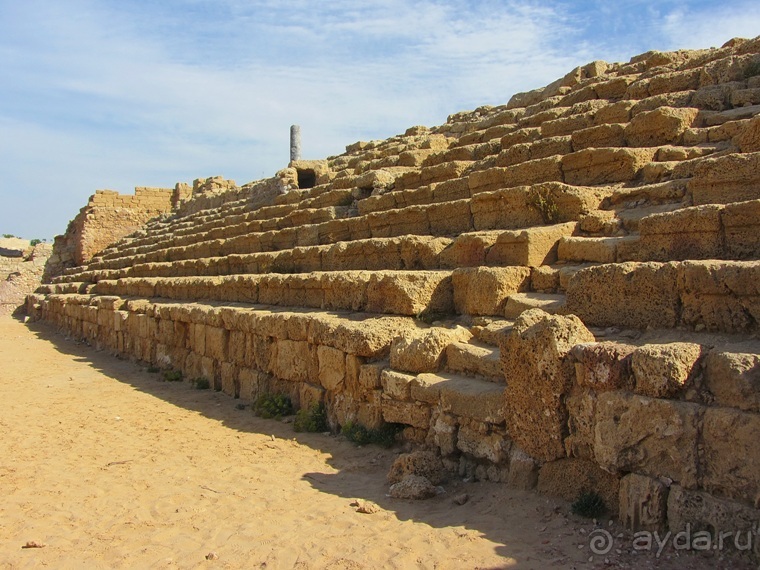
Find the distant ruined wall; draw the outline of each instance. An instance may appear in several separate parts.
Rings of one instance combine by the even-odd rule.
[[[150,219],[171,211],[176,202],[174,197],[179,194],[177,189],[170,189],[146,187],[136,187],[134,195],[122,195],[115,191],[107,190],[98,190],[90,198],[87,204],[69,224],[64,235],[56,236],[53,248],[53,253],[45,272],[46,280],[62,273],[65,268],[84,264],[109,245],[141,228]]]
[[[12,257],[0,256],[0,315],[10,313],[23,306],[25,297],[36,290],[40,285],[45,265],[52,252],[52,245],[41,243],[24,251],[23,257]]]

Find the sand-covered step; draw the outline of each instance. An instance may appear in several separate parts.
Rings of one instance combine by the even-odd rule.
[[[472,340],[468,342],[455,342],[446,347],[446,371],[463,375],[479,377],[494,382],[503,383],[504,379],[501,369],[499,348]]]
[[[452,313],[453,295],[450,271],[399,272],[389,271],[339,271],[301,274],[234,275],[219,277],[178,277],[126,278],[113,281],[100,281],[93,289],[97,294],[180,300],[200,299],[213,301],[359,311],[414,316],[427,313],[440,314]]]
[[[537,308],[542,310],[550,314],[564,314],[566,311],[566,295],[559,293],[546,293],[529,292],[510,295],[505,305],[504,316],[509,319],[515,319],[524,311]]]
[[[760,261],[733,261],[703,260],[705,261],[660,262],[605,264],[579,271],[569,280],[567,288],[567,312],[578,316],[589,326],[617,326],[643,329],[684,327],[688,329],[747,334],[760,331]]]
[[[639,235],[608,237],[593,237],[573,236],[560,238],[558,248],[558,259],[565,262],[578,263],[588,262],[603,263],[610,263],[638,259],[638,251]]]

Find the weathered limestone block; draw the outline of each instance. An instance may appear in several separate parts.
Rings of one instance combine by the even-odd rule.
[[[635,392],[642,395],[657,398],[674,398],[683,394],[700,370],[699,364],[702,354],[702,346],[692,343],[677,342],[668,344],[649,344],[638,348],[633,352],[631,360],[633,375],[635,379]]]
[[[631,354],[635,351],[635,346],[613,342],[597,342],[585,344],[579,344],[573,347],[571,351],[576,361],[575,365],[576,379],[579,386],[601,392],[615,390],[629,390],[634,386],[631,368]]]
[[[558,244],[558,258],[563,261],[574,262],[614,263],[617,259],[617,247],[621,239],[614,237],[598,237],[566,236],[561,238]]]
[[[655,477],[667,477],[690,489],[697,486],[697,452],[699,420],[703,408],[694,404],[649,398],[624,392],[606,392],[598,395],[594,452],[596,461],[605,469],[611,471],[632,471]]]
[[[381,376],[382,372],[387,366],[387,362],[375,362],[373,363],[368,363],[361,366],[358,378],[358,383],[361,390],[365,392],[377,389],[381,387]]]
[[[503,406],[503,398],[504,386],[491,382],[449,373],[421,373],[411,382],[411,394],[412,400],[439,406],[442,411],[461,418],[466,418],[489,423],[500,423],[504,421]]]
[[[760,458],[757,453],[757,445],[760,440],[760,415],[726,408],[708,408],[705,414],[702,436],[704,444],[704,450],[701,458],[703,462],[701,483],[703,488],[714,495],[735,499],[756,506],[760,506]]]
[[[506,231],[499,234],[495,242],[490,248],[486,256],[486,261],[489,265],[510,266],[539,266],[554,263],[557,258],[557,249],[560,238],[571,235],[575,230],[576,222],[568,222],[568,223],[537,227],[523,230]]]
[[[564,441],[565,451],[568,457],[575,457],[585,459],[594,459],[595,424],[596,416],[596,406],[597,396],[593,390],[575,390],[567,397],[565,402],[568,413],[568,434]]]
[[[733,154],[711,159],[703,159],[696,165],[692,179],[688,183],[688,190],[692,193],[694,205],[711,204],[728,204],[734,202],[740,202],[760,198],[760,151],[744,154]]]
[[[471,342],[455,342],[448,345],[446,352],[446,369],[450,371],[485,377],[497,381],[504,381],[498,349],[490,346]]]
[[[311,367],[310,364],[313,356],[310,346],[307,342],[286,340],[276,340],[274,344],[271,366],[271,371],[275,376],[279,378],[296,382],[306,382],[310,379],[309,372]]]
[[[205,343],[205,355],[221,361],[227,360],[227,341],[229,333],[226,329],[218,327],[206,326],[205,331],[206,336]]]
[[[669,144],[679,144],[686,129],[693,127],[700,109],[694,108],[681,108],[661,107],[652,111],[640,113],[634,117],[625,129],[625,136],[629,146],[636,147],[651,147]]]
[[[404,401],[411,401],[411,382],[416,377],[389,369],[384,369],[380,376],[380,380],[383,390],[383,394],[395,400]]]
[[[566,435],[567,411],[564,401],[572,386],[575,374],[573,360],[570,354],[572,347],[579,343],[595,341],[594,337],[576,316],[552,316],[538,309],[525,311],[517,320],[512,330],[500,343],[502,365],[507,381],[504,402],[508,434],[523,449],[532,456],[545,462],[565,456],[563,440]]]
[[[536,487],[538,476],[538,465],[532,457],[514,445],[513,445],[510,451],[509,460],[509,470],[505,481],[509,487],[528,490]]]
[[[421,428],[428,428],[430,424],[431,412],[430,407],[424,404],[417,402],[402,402],[389,399],[383,399],[381,404],[382,408],[382,416],[385,421],[391,423],[399,423]]]
[[[667,501],[667,516],[669,530],[674,533],[684,532],[690,530],[693,536],[695,531],[707,529],[711,532],[714,546],[726,550],[750,550],[756,557],[760,556],[760,543],[756,535],[760,512],[756,509],[734,502],[717,498],[705,492],[687,490],[677,484],[670,488]],[[723,539],[720,538],[721,533],[731,533]]]
[[[221,391],[227,395],[237,399],[240,394],[240,385],[238,379],[239,369],[231,363],[223,362],[219,366],[220,372]]]
[[[456,417],[450,414],[444,413],[438,413],[434,415],[430,432],[428,438],[429,442],[438,447],[443,456],[452,455],[457,449],[457,445],[458,423]]]
[[[688,326],[733,333],[744,333],[757,330],[760,319],[760,261],[686,261],[681,264],[678,279],[678,285],[681,292],[682,314],[682,322]]]
[[[480,459],[485,459],[495,464],[499,464],[503,462],[508,458],[511,445],[511,441],[503,434],[489,428],[487,424],[482,424],[474,421],[474,425],[468,424],[460,426],[457,439],[457,448],[461,451],[474,457]]]
[[[744,125],[742,131],[733,138],[733,142],[739,149],[743,153],[751,153],[760,151],[760,116],[756,116],[750,120]]]
[[[716,405],[734,408],[749,412],[760,413],[760,358],[758,354],[724,351],[715,348],[705,357],[705,379],[704,386],[713,396]]]
[[[725,255],[721,222],[721,207],[716,205],[705,205],[647,216],[639,221],[640,243],[640,254],[642,259],[654,261],[663,261],[693,259],[708,259],[721,258]]]
[[[450,312],[452,305],[452,294],[450,276],[449,272],[414,272],[410,271],[399,274],[380,272],[373,273],[367,288],[367,300],[366,311],[371,312],[382,312],[403,315],[417,315],[425,310],[436,312]]]
[[[308,342],[315,345],[324,345],[331,346],[347,353],[370,358],[380,358],[387,356],[392,340],[402,334],[417,327],[412,319],[404,317],[371,317],[366,315],[338,316],[321,313],[318,318],[312,318],[309,327]]]
[[[467,329],[458,326],[452,329],[448,329],[437,327],[412,332],[396,338],[391,345],[390,362],[393,369],[415,373],[424,372],[433,372],[438,370],[447,346],[454,342],[466,342],[473,336]]]
[[[540,493],[560,497],[568,501],[575,501],[584,492],[595,492],[601,496],[605,505],[612,514],[618,511],[620,479],[618,475],[603,471],[595,462],[576,458],[565,458],[544,463],[539,470],[537,485],[537,489]]]
[[[619,520],[629,530],[636,532],[640,531],[661,532],[665,530],[666,524],[668,489],[662,482],[657,479],[631,472],[620,480],[619,499]]]
[[[543,224],[543,219],[539,211],[531,205],[529,187],[519,187],[485,192],[472,196],[471,207],[474,229],[478,231],[497,229],[507,229],[529,227]]]
[[[387,475],[387,483],[392,484],[397,483],[404,479],[407,475],[416,475],[427,478],[432,484],[437,485],[441,484],[445,478],[444,473],[444,467],[440,457],[435,453],[431,451],[416,451],[411,453],[405,453],[398,456],[392,465]]]
[[[436,487],[425,477],[414,475],[407,475],[404,479],[392,485],[389,490],[389,495],[394,498],[402,499],[421,500],[431,498],[437,494]]]
[[[467,233],[459,236],[440,254],[440,261],[441,267],[448,268],[475,267],[486,265],[486,257],[487,253],[502,232],[500,231],[482,231],[480,232]]]
[[[623,326],[643,329],[649,327],[671,328],[676,326],[680,307],[680,299],[676,284],[679,269],[676,264],[646,263],[627,262],[586,268],[574,274],[567,283],[567,311],[578,316],[587,324],[597,326]]]
[[[655,149],[635,149],[621,148],[617,149],[605,148],[588,148],[562,157],[562,167],[565,183],[579,186],[631,181],[635,179],[642,168],[653,159],[656,151]]]
[[[327,390],[338,390],[342,389],[346,376],[346,356],[342,351],[326,346],[318,346],[317,351],[319,378],[320,385]]]
[[[723,226],[723,235],[725,242],[725,257],[732,259],[750,259],[757,256],[760,249],[760,199],[751,201],[728,204],[722,209],[721,219]]]
[[[620,147],[625,146],[625,124],[614,123],[612,124],[603,124],[590,127],[576,131],[572,133],[572,151],[576,152],[588,148]]]
[[[455,270],[452,276],[454,292],[454,307],[456,312],[460,314],[483,315],[503,315],[504,305],[509,295],[527,290],[530,283],[530,267],[510,267],[500,268],[478,267],[476,268],[464,268]]]

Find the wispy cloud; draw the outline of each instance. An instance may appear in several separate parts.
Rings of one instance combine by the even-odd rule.
[[[578,65],[594,59],[621,59],[650,48],[647,41],[678,42],[680,25],[704,25],[688,5],[702,2],[621,2],[605,12],[610,3],[518,0],[384,0],[315,2],[311,0],[134,0],[111,4],[80,0],[62,2],[0,0],[3,16],[0,22],[0,121],[5,137],[0,149],[11,160],[0,163],[3,202],[10,207],[0,211],[0,230],[35,237],[59,233],[95,188],[110,187],[129,193],[134,185],[166,185],[220,173],[241,183],[273,174],[287,163],[289,125],[302,124],[305,154],[316,159],[338,153],[355,140],[389,137],[415,124],[440,125],[450,113],[483,105],[505,103],[513,93],[545,85]],[[10,210],[22,211],[31,199],[51,214],[23,219]],[[623,37],[623,24],[635,14],[646,13],[639,33]],[[703,45],[714,43],[706,26]]]

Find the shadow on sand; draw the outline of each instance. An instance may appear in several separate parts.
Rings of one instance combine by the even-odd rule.
[[[164,382],[159,375],[148,372],[147,365],[111,355],[80,342],[68,339],[49,325],[37,322],[25,325],[39,338],[51,343],[59,352],[88,365],[109,377],[179,407],[197,412],[233,430],[274,436],[281,439],[294,439],[299,443],[331,455],[327,462],[337,473],[305,473],[301,476],[316,490],[351,500],[360,498],[374,502],[401,521],[412,521],[436,528],[452,528],[463,535],[483,537],[496,544],[495,553],[505,558],[505,564],[491,567],[523,569],[548,567],[568,567],[573,561],[549,542],[553,528],[559,530],[570,508],[565,502],[491,483],[479,482],[464,482],[455,477],[444,483],[444,493],[426,501],[413,501],[394,499],[387,496],[386,474],[400,449],[388,450],[375,446],[357,447],[342,436],[294,432],[291,424],[274,420],[265,420],[252,415],[249,405],[240,410],[241,400],[236,400],[220,392],[193,389],[188,382]],[[465,493],[470,497],[464,506],[456,505],[453,498]],[[578,536],[578,545],[584,537]]]

